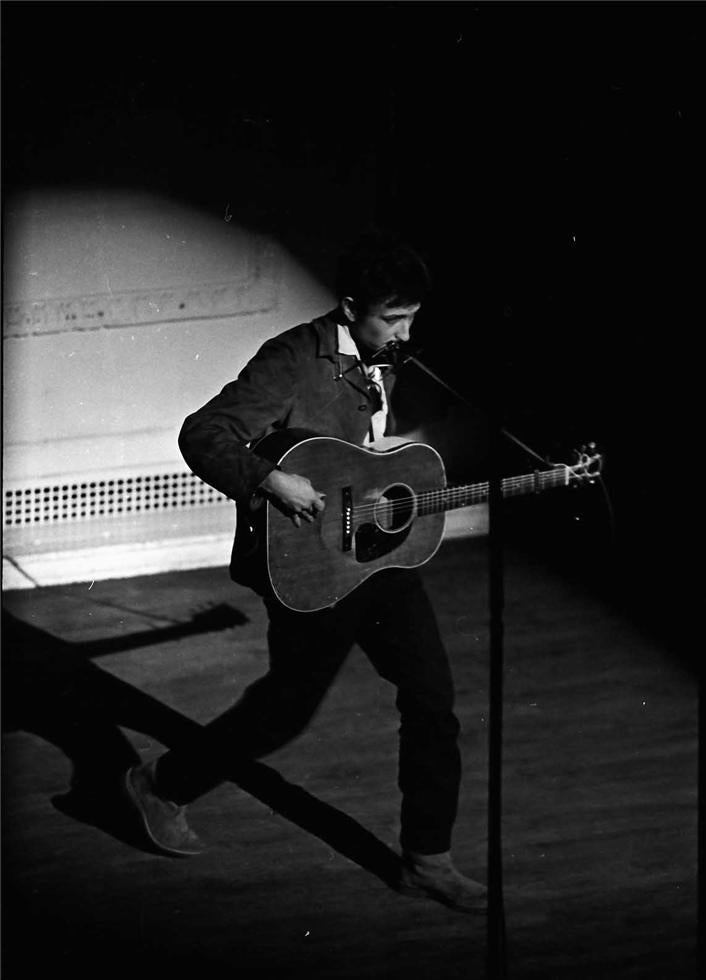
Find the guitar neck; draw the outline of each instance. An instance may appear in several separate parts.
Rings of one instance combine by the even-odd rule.
[[[448,488],[420,493],[417,497],[419,515],[428,514],[457,509],[485,502],[489,496],[489,482]],[[506,498],[541,492],[547,489],[567,486],[572,478],[569,466],[559,465],[550,470],[504,478],[501,482],[502,497]]]

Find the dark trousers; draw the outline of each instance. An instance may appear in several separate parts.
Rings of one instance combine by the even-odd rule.
[[[402,795],[400,843],[404,849],[430,854],[448,851],[457,808],[461,764],[458,743],[459,724],[453,712],[454,689],[447,656],[441,640],[435,616],[418,574],[412,570],[386,570],[375,574],[332,609],[311,613],[293,613],[273,599],[265,599],[269,615],[269,672],[249,686],[236,704],[204,728],[203,733],[189,748],[171,750],[158,761],[157,778],[161,794],[180,803],[189,803],[225,779],[237,776],[238,763],[260,758],[286,744],[305,729],[354,644],[360,644],[379,674],[397,687],[396,703],[400,716],[399,743],[399,785]]]

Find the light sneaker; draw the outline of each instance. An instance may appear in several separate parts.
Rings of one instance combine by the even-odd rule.
[[[186,818],[186,808],[160,796],[156,793],[155,778],[156,759],[151,762],[133,767],[125,773],[125,787],[128,799],[136,811],[150,840],[162,851],[172,855],[189,856],[201,853],[204,849],[204,845],[188,824]]]

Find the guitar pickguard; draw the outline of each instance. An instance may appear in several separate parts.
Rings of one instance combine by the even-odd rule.
[[[411,525],[396,533],[383,532],[375,525],[370,523],[361,525],[356,531],[354,536],[356,561],[363,563],[369,562],[394,552],[403,543],[409,534]]]

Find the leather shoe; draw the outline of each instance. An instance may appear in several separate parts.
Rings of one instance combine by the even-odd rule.
[[[140,818],[150,841],[165,853],[180,856],[189,856],[201,853],[204,849],[204,845],[188,824],[186,818],[186,808],[162,797],[157,793],[155,776],[156,759],[151,762],[133,767],[125,773],[125,787],[128,799]]]
[[[424,855],[405,851],[399,887],[400,893],[411,896],[431,898],[459,912],[482,914],[487,913],[487,890],[485,886],[463,875],[454,865],[449,852],[432,855]]]

